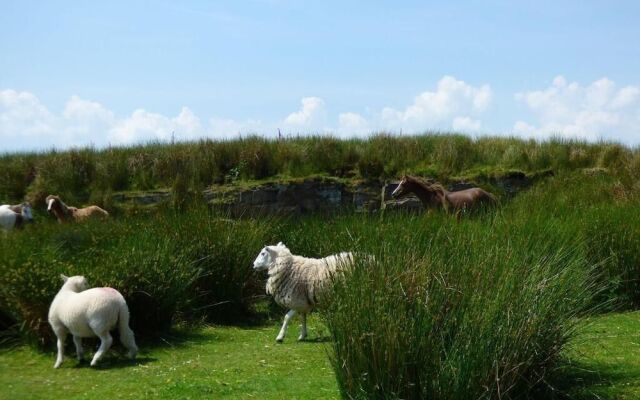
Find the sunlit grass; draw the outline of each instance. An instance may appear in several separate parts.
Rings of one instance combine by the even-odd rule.
[[[340,398],[337,383],[325,353],[331,342],[314,342],[318,338],[325,338],[328,332],[316,317],[310,319],[310,342],[302,343],[295,342],[294,335],[281,346],[273,340],[278,331],[279,321],[253,328],[213,327],[177,333],[158,344],[142,343],[139,360],[132,363],[121,356],[119,347],[109,353],[100,368],[94,369],[75,361],[72,344],[68,343],[67,359],[59,371],[52,368],[55,356],[52,352],[42,353],[28,347],[0,350],[0,398],[9,400],[130,398],[171,399],[183,398],[200,399],[222,398],[229,399],[336,399]],[[537,398],[591,400],[640,399],[640,314],[636,312],[595,317],[582,321],[578,336],[571,340],[563,354],[566,360],[550,383],[557,391]]]
[[[76,361],[72,343],[69,338],[67,358],[60,369],[53,370],[54,353],[39,353],[28,347],[0,351],[0,398],[9,400],[68,399],[192,399],[335,399],[339,398],[334,376],[326,356],[327,349],[325,342],[313,340],[326,338],[327,332],[315,318],[310,318],[309,342],[296,342],[293,336],[283,344],[277,344],[274,339],[278,330],[278,322],[256,328],[212,327],[179,333],[158,344],[141,343],[141,351],[137,361],[131,362],[112,350],[98,368],[90,368],[87,362],[80,364]]]

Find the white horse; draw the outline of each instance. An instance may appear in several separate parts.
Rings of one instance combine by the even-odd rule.
[[[138,352],[133,332],[129,327],[129,311],[124,298],[117,290],[107,287],[88,289],[88,283],[83,276],[67,277],[61,274],[64,284],[53,300],[49,310],[48,320],[57,338],[57,358],[53,368],[58,368],[64,360],[64,345],[67,334],[72,333],[79,362],[83,357],[82,338],[99,336],[101,343],[91,362],[91,366],[95,366],[112,344],[113,339],[110,333],[117,325],[119,329],[120,339],[124,346],[129,350],[128,355],[132,360]]]
[[[31,206],[29,203],[23,203],[19,205],[0,205],[0,227],[6,231],[21,227],[26,222],[31,222],[33,218]]]

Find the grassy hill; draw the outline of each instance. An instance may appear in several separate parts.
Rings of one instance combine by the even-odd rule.
[[[340,139],[329,137],[293,137],[280,140],[253,137],[224,141],[207,140],[175,144],[153,143],[138,146],[101,149],[90,148],[36,153],[6,154],[0,157],[0,199],[4,202],[15,202],[26,198],[37,204],[49,193],[56,193],[73,202],[89,202],[105,205],[111,193],[125,191],[139,191],[185,187],[194,190],[201,190],[212,185],[236,182],[296,178],[319,175],[350,179],[379,179],[396,178],[403,173],[431,176],[440,179],[455,177],[488,176],[505,171],[533,172],[550,169],[557,172],[588,168],[605,168],[627,183],[640,174],[640,151],[614,143],[594,143],[557,139],[546,141],[523,140],[514,138],[486,137],[474,139],[456,134],[430,134],[418,136],[393,136],[381,134],[367,139]]]

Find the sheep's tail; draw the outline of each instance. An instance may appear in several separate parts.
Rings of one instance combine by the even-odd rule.
[[[129,321],[130,317],[128,308],[125,301],[121,302],[118,317],[120,339],[123,344],[129,351],[128,356],[133,359],[136,355],[138,351],[138,348],[135,342],[134,335],[133,331],[129,328]]]

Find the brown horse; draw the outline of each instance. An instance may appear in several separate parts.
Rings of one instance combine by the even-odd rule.
[[[91,218],[105,218],[109,217],[109,213],[101,208],[94,205],[83,208],[69,207],[56,195],[50,195],[46,197],[47,211],[54,214],[60,223],[71,221],[76,222]]]
[[[392,194],[392,198],[401,198],[413,192],[421,201],[427,210],[429,209],[442,207],[445,211],[455,213],[459,218],[460,214],[485,206],[493,206],[497,205],[497,200],[494,195],[485,191],[480,188],[472,188],[454,192],[447,191],[441,184],[431,180],[426,180],[419,178],[405,175],[397,187]]]

